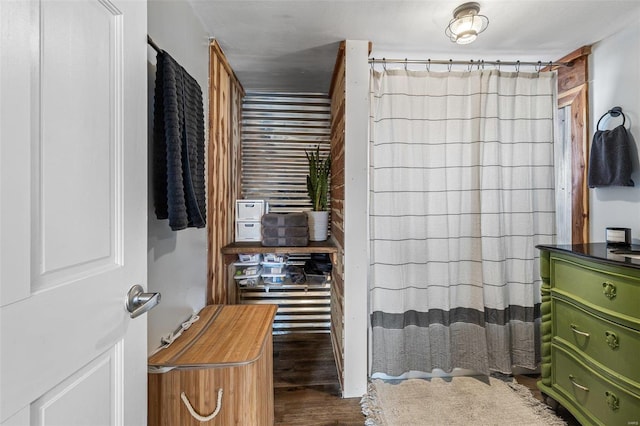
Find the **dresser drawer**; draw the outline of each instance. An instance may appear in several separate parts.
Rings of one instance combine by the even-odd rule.
[[[572,402],[574,407],[588,417],[596,417],[603,425],[625,425],[640,421],[640,396],[622,389],[609,381],[595,371],[586,366],[568,352],[554,345],[552,345],[552,387]]]
[[[561,339],[575,347],[593,360],[635,382],[640,388],[640,369],[638,363],[638,356],[640,352],[640,332],[595,316],[569,302],[553,298],[552,305],[554,335],[557,339]]]
[[[603,272],[596,269],[553,257],[552,262],[552,289],[579,302],[613,317],[618,317],[635,328],[640,326],[639,314],[640,310],[638,303],[640,299],[640,280],[621,274]]]

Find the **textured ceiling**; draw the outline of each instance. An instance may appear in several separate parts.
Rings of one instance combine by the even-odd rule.
[[[372,57],[427,59],[541,60],[546,61],[557,59],[581,46],[595,43],[629,25],[640,25],[640,0],[481,0],[481,13],[489,17],[489,28],[471,45],[456,45],[445,37],[444,30],[452,16],[452,10],[465,1],[433,0],[414,1],[392,0],[374,1],[352,0],[188,0],[211,36],[217,39],[238,77],[246,90],[324,92],[328,90],[339,42],[346,39],[371,41],[373,45]]]

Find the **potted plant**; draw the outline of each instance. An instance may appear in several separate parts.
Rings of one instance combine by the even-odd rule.
[[[321,158],[319,145],[316,150],[309,152],[305,151],[309,167],[309,173],[307,176],[307,191],[312,203],[312,211],[307,212],[309,225],[309,239],[312,241],[323,241],[327,239],[328,229],[328,213],[327,208],[328,200],[329,178],[331,167],[331,160],[329,154],[325,158]]]

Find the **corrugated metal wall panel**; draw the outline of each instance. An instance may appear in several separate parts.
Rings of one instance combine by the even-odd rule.
[[[330,150],[330,100],[327,94],[311,93],[274,93],[248,92],[243,100],[242,141],[242,196],[247,199],[264,199],[268,201],[272,212],[294,212],[310,210],[311,205],[307,195],[306,180],[308,169],[305,151],[315,150],[318,145],[322,154],[327,155]]]
[[[242,128],[242,172],[241,185],[243,198],[268,200],[271,212],[298,212],[312,209],[307,193],[306,182],[309,167],[304,151],[314,151],[318,145],[322,155],[329,155],[331,131],[330,123],[331,105],[328,94],[285,93],[264,93],[248,92],[243,101]],[[273,303],[280,305],[273,326],[275,334],[298,332],[329,332],[331,324],[331,283],[319,285],[291,284],[237,288],[240,303],[252,304]],[[303,265],[310,256],[292,253],[289,258],[289,264]]]

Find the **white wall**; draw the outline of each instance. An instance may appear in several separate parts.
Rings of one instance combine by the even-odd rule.
[[[367,362],[368,296],[368,272],[369,268],[368,245],[368,216],[369,88],[368,42],[346,40],[346,51],[345,95],[346,99],[345,144],[345,195],[344,218],[345,237],[344,270],[344,380],[343,397],[359,397],[366,393],[368,371]]]
[[[159,346],[161,337],[173,331],[195,311],[199,311],[206,303],[207,243],[206,229],[197,229],[191,228],[175,232],[170,230],[167,220],[156,220],[153,204],[152,175],[152,160],[149,165],[148,261],[148,291],[161,292],[162,296],[161,303],[149,313],[148,324],[148,348],[150,353]],[[191,74],[198,82],[203,91],[205,102],[205,122],[207,124],[209,36],[205,31],[186,0],[148,0],[148,33],[156,44],[167,52]],[[153,130],[153,96],[155,76],[156,53],[150,46],[148,50],[149,106],[149,159],[153,156],[152,144]]]
[[[640,143],[640,25],[633,25],[594,45],[590,59],[590,120],[591,126],[589,134],[590,140],[596,130],[597,120],[613,106],[621,106],[628,122],[625,125],[635,139],[636,144]],[[615,187],[590,189],[590,242],[604,242],[605,227],[627,227],[632,229],[632,237],[635,243],[640,243],[640,179],[640,171],[638,151],[634,146],[632,154],[634,169],[633,177],[636,187]],[[622,122],[616,118],[612,119],[607,127],[606,118],[601,122],[601,129],[610,129]]]

